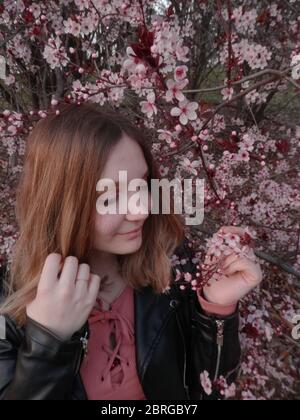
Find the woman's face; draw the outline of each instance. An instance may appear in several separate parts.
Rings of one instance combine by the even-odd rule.
[[[130,254],[138,251],[142,244],[142,228],[139,234],[135,235],[126,234],[142,227],[150,214],[152,202],[149,190],[149,201],[147,209],[145,203],[138,204],[142,208],[141,214],[134,214],[127,205],[127,214],[119,214],[118,208],[119,202],[123,198],[117,194],[115,199],[109,200],[112,205],[113,200],[116,202],[117,210],[116,214],[99,214],[95,205],[95,219],[94,246],[95,250],[120,255]],[[131,180],[136,179],[142,179],[147,180],[148,176],[148,166],[142,150],[140,146],[125,134],[120,141],[115,147],[111,153],[101,176],[101,179],[107,178],[113,180],[116,184],[119,180],[119,171],[126,171],[127,175],[127,186],[121,180],[120,189],[122,184],[127,193],[127,199],[129,204],[130,196],[138,194],[139,188],[134,192],[128,191],[128,187]],[[105,197],[101,198],[101,193],[97,192],[98,202],[102,199],[101,206],[106,201]]]

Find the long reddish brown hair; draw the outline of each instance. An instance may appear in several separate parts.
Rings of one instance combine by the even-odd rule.
[[[70,255],[76,256],[80,263],[87,263],[92,249],[91,233],[94,227],[94,207],[97,199],[96,184],[112,149],[120,140],[124,133],[137,142],[142,149],[149,168],[150,178],[161,179],[151,153],[150,138],[120,111],[108,106],[102,107],[90,101],[80,105],[63,103],[59,107],[60,114],[51,113],[37,123],[28,138],[23,171],[17,190],[16,214],[19,231],[19,237],[14,247],[12,261],[6,287],[6,299],[0,307],[0,313],[9,315],[23,326],[26,320],[26,305],[34,299],[44,262],[48,254],[56,252],[65,258]],[[137,253],[118,257],[123,278],[134,288],[151,285],[155,293],[163,293],[169,285],[172,277],[171,254],[184,238],[184,225],[182,217],[173,213],[169,215],[163,214],[150,214],[144,225],[142,246]],[[171,200],[171,209],[175,203]]]

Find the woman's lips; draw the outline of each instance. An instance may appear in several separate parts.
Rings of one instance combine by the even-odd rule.
[[[139,228],[139,229],[132,231],[122,234],[119,235],[124,236],[128,237],[126,236],[130,237],[128,236],[133,237],[138,236],[141,232],[142,228]]]

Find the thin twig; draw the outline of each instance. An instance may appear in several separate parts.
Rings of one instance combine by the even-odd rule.
[[[300,272],[296,271],[291,265],[285,262],[278,256],[273,256],[268,253],[264,252],[265,251],[254,250],[256,256],[261,259],[266,261],[280,268],[284,271],[298,278],[300,278]],[[214,231],[203,227],[204,226],[194,226],[191,228],[206,235],[211,236],[213,235]],[[217,231],[218,229],[214,230]]]

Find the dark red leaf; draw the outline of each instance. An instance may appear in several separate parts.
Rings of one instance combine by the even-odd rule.
[[[283,140],[278,141],[276,144],[277,149],[280,153],[285,154],[289,152],[290,148],[290,146],[288,140],[283,139]]]
[[[166,14],[167,17],[170,17],[175,14],[174,13],[173,5],[169,6],[169,7]]]
[[[35,21],[35,17],[34,16],[29,10],[25,10],[22,15],[24,20],[25,20],[26,23],[31,23]]]

